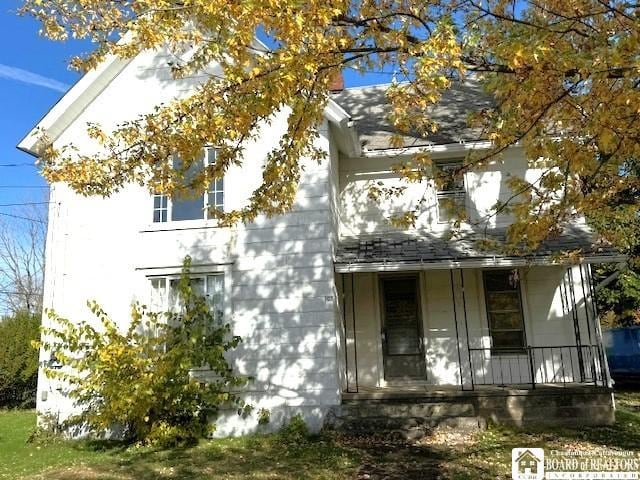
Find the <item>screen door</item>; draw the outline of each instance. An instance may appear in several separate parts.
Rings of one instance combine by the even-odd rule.
[[[421,322],[419,313],[418,282],[418,276],[387,277],[381,279],[383,323],[383,330],[382,334],[384,361],[385,379],[390,380],[422,380],[426,379],[426,369],[423,348]]]

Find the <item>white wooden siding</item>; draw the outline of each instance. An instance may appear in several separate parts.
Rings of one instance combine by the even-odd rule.
[[[397,231],[387,220],[393,215],[402,213],[414,208],[421,201],[420,215],[414,230],[424,230],[441,231],[449,227],[438,221],[436,188],[429,182],[415,183],[407,183],[397,174],[391,172],[391,166],[409,158],[407,157],[377,157],[375,158],[342,158],[340,164],[340,197],[341,203],[340,232],[341,236],[352,237],[368,234]],[[504,161],[496,160],[482,170],[465,173],[466,201],[466,209],[469,216],[474,221],[489,216],[492,207],[498,200],[506,201],[512,194],[507,184],[509,178],[515,176],[534,181],[539,178],[540,170],[528,167],[521,148],[511,148],[504,155]],[[374,202],[368,198],[369,187],[374,186],[380,181],[386,187],[407,187],[401,196]],[[488,218],[488,226],[493,227],[507,225],[512,219],[507,215],[502,214]],[[461,157],[448,157],[441,154],[434,155],[434,161],[444,161]]]
[[[183,258],[189,254],[199,272],[225,270],[230,320],[235,333],[242,336],[244,342],[229,358],[239,373],[253,376],[256,380],[246,387],[247,399],[257,408],[271,408],[273,429],[294,413],[302,413],[313,427],[319,427],[328,408],[340,401],[339,367],[337,362],[336,317],[337,301],[332,262],[336,239],[336,217],[335,194],[331,189],[331,159],[320,162],[306,162],[293,212],[272,218],[259,217],[252,225],[218,229],[213,221],[152,224],[152,196],[142,188],[129,186],[107,199],[79,197],[63,185],[53,185],[45,286],[45,306],[72,320],[91,319],[86,303],[87,299],[96,299],[123,329],[128,325],[131,301],[147,302],[149,298],[148,276],[162,272],[179,272]],[[81,114],[59,138],[58,145],[74,142],[85,154],[97,151],[97,146],[86,137],[86,122],[98,122],[108,130],[120,122],[150,111],[156,104],[187,93],[200,81],[196,77],[175,83],[171,78],[163,55],[143,54],[130,63]],[[225,209],[238,208],[245,205],[250,194],[260,183],[265,156],[277,143],[286,126],[286,114],[283,110],[256,140],[246,144],[244,166],[230,168],[225,177]],[[38,391],[47,391],[47,400],[39,394],[38,409],[66,416],[74,407],[51,382],[41,376]],[[225,415],[218,425],[217,435],[245,433],[257,429],[257,417],[243,419],[233,414]],[[318,145],[329,154],[329,128],[324,123]]]

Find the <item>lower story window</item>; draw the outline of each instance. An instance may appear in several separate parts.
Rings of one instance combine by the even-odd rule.
[[[190,280],[191,286],[196,293],[205,297],[214,315],[217,324],[224,324],[224,274],[205,274],[203,275],[191,275]],[[155,311],[172,311],[177,310],[181,307],[178,292],[179,276],[162,276],[150,278],[151,293],[150,304],[151,309]]]
[[[492,345],[492,349],[498,352],[503,351],[517,351],[525,348],[525,337],[519,278],[517,270],[490,270],[483,272],[483,278],[485,294],[486,308]]]

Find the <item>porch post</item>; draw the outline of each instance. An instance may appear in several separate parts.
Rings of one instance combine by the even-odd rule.
[[[567,298],[567,308],[571,310],[574,326],[574,331],[576,339],[580,377],[580,381],[582,384],[585,380],[584,364],[581,339],[581,335],[574,288],[573,280],[572,267],[567,267],[567,282],[569,285],[569,295],[571,302],[570,304]],[[565,287],[565,295],[566,293],[566,285]]]
[[[452,298],[453,308],[454,320],[456,335],[456,342],[459,364],[459,374],[461,390],[464,390],[464,383],[462,369],[462,363],[460,345],[459,332],[457,316],[456,302],[454,284],[453,273],[453,269],[450,269],[450,282]]]
[[[351,275],[351,289],[352,311],[353,332],[354,352],[355,383],[356,391],[357,393],[359,390],[358,371],[357,352],[357,338],[356,317],[356,313],[355,304],[356,306],[355,297],[355,275],[353,272]]]
[[[345,343],[345,359],[346,387],[348,393],[358,393],[359,389],[358,384],[357,345],[355,309],[355,288],[354,273],[350,273],[350,282],[345,278],[346,274],[342,274],[343,294],[343,319]],[[347,319],[347,309],[349,308],[351,318]]]
[[[580,275],[580,279],[584,305],[585,315],[587,326],[590,353],[592,358],[592,370],[594,385],[598,384],[598,369],[596,361],[596,353],[598,356],[598,364],[601,361],[599,347],[599,345],[594,352],[593,341],[591,333],[591,318],[587,304],[588,298],[585,288],[584,274],[583,273],[582,264],[579,265]],[[595,323],[594,325],[594,336],[595,334]]]
[[[471,386],[471,390],[475,389],[474,373],[469,336],[465,289],[464,280],[464,269],[458,268],[458,270],[460,277],[462,297],[462,302],[467,349],[468,364]],[[454,320],[456,332],[456,338],[458,353],[461,389],[465,391],[462,363],[462,356],[460,346],[457,305],[456,295],[454,283],[453,269],[450,269],[450,279],[452,294]]]
[[[591,270],[591,266],[587,263],[586,268],[587,283],[590,293],[590,302],[592,310],[596,340],[600,358],[600,364],[603,386],[612,387],[612,382],[609,370],[608,361],[604,348],[600,320],[596,298],[596,293]]]
[[[462,295],[463,307],[463,311],[464,317],[468,359],[471,383],[471,389],[474,390],[475,389],[474,380],[474,374],[471,353],[470,341],[469,336],[468,321],[466,301],[466,293],[464,281],[464,270],[459,268],[461,283]]]

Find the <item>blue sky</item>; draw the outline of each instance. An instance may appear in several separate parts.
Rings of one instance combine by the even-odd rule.
[[[20,2],[17,0],[4,0],[0,9],[0,41],[3,47],[0,51],[0,103],[2,110],[0,117],[0,165],[9,164],[33,164],[34,158],[17,150],[16,145],[22,138],[63,94],[67,87],[77,80],[78,74],[67,69],[67,60],[75,54],[80,53],[87,46],[77,42],[60,43],[47,40],[38,35],[39,24],[28,17],[20,17],[15,14]],[[35,167],[29,165],[16,167],[0,167],[0,204],[39,200],[43,199],[43,189],[4,188],[8,186],[45,186]],[[12,207],[0,207],[0,212],[12,212]]]
[[[12,186],[46,186],[44,181],[33,166],[34,158],[16,149],[16,145],[24,136],[78,78],[78,73],[69,70],[67,64],[69,59],[90,47],[87,42],[70,41],[63,43],[50,41],[38,35],[39,23],[28,17],[20,17],[15,13],[21,2],[17,0],[3,0],[0,10],[0,43],[5,46],[0,50],[0,103],[2,110],[0,117],[0,164],[29,164],[16,167],[0,167],[0,214],[11,212],[13,208],[2,204],[30,201],[41,201],[43,197],[43,188],[6,188]],[[355,72],[347,71],[344,76],[348,86],[376,83],[385,83],[391,80],[391,74],[361,76]]]

